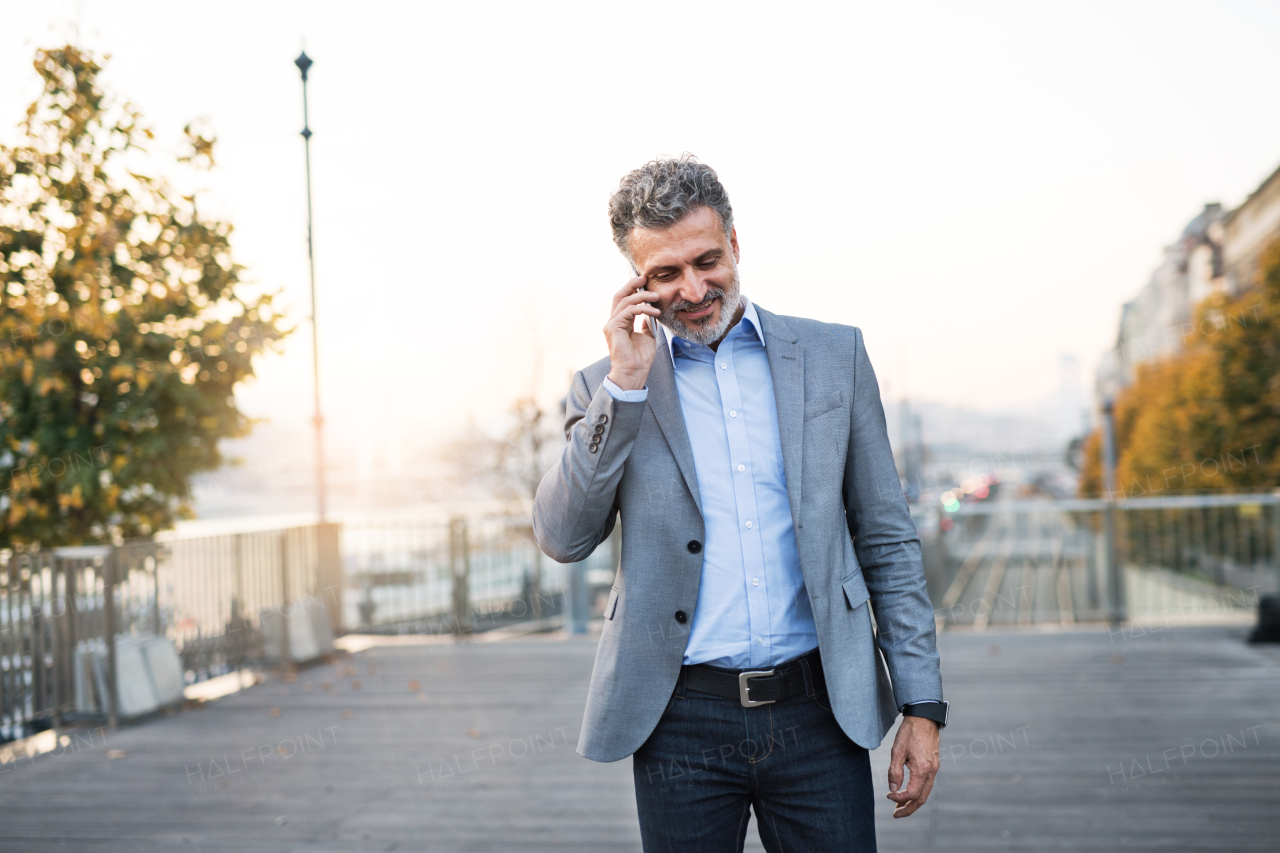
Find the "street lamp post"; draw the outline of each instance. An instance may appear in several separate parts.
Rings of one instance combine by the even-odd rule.
[[[304,127],[301,132],[304,142],[306,157],[308,251],[310,275],[311,317],[313,332],[314,416],[318,510],[319,521],[324,522],[326,514],[326,493],[323,438],[323,420],[320,397],[320,379],[318,353],[318,334],[316,300],[310,157],[309,145],[312,134],[309,128],[307,93],[308,70],[314,62],[303,51],[295,62],[301,73],[304,111]]]

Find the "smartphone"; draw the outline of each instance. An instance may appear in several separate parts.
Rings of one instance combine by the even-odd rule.
[[[657,326],[655,318],[646,314],[645,316],[648,322],[649,331],[656,341],[657,335]],[[634,276],[639,276],[640,275],[637,268],[634,265],[630,265]],[[635,291],[639,293],[643,292],[648,288],[644,287],[640,287]]]

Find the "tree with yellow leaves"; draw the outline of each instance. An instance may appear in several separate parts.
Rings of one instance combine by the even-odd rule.
[[[1197,306],[1195,330],[1181,354],[1140,366],[1133,383],[1116,398],[1114,411],[1117,454],[1116,485],[1121,497],[1137,497],[1165,492],[1275,488],[1280,482],[1280,244],[1278,240],[1262,254],[1259,281],[1234,297],[1218,293]],[[1080,492],[1085,495],[1101,495],[1100,435],[1094,433],[1087,445]]]
[[[194,196],[182,196],[149,170],[145,144],[152,136],[135,109],[108,96],[99,85],[101,61],[70,45],[37,52],[34,64],[44,90],[28,110],[17,146],[0,148],[0,494],[0,547],[16,548],[101,542],[152,534],[186,514],[192,475],[221,465],[218,440],[247,434],[251,422],[235,407],[235,384],[254,374],[253,358],[284,338],[269,296],[241,297],[241,269],[232,259],[229,224],[200,217]],[[213,166],[213,138],[188,126],[185,162],[196,169]]]

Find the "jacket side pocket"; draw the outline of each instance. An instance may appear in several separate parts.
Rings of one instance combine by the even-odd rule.
[[[856,609],[869,599],[869,593],[863,575],[859,572],[842,581],[842,587],[850,610]]]

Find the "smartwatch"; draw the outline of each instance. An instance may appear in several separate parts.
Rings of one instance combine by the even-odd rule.
[[[938,724],[939,729],[946,728],[949,714],[949,702],[943,701],[941,702],[926,702],[910,704],[903,706],[902,711],[903,716],[910,716],[923,717],[931,720]]]

